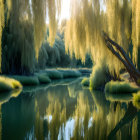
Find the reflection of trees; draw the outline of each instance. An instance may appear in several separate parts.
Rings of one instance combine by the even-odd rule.
[[[85,89],[81,90],[80,85],[79,86],[74,82],[70,84],[69,88],[73,88],[73,92],[77,91],[76,98],[71,98],[68,88],[68,85],[61,85],[51,86],[48,88],[39,90],[35,93],[31,94],[34,96],[30,96],[30,94],[22,94],[17,98],[15,103],[14,99],[4,104],[3,103],[9,100],[9,97],[19,95],[15,93],[10,96],[10,93],[1,98],[0,97],[0,101],[3,105],[2,110],[2,115],[5,115],[0,122],[5,125],[1,126],[0,131],[3,131],[3,139],[10,139],[11,137],[15,139],[20,139],[24,137],[28,139],[32,134],[32,138],[36,138],[38,140],[42,140],[46,138],[50,138],[51,140],[60,139],[66,139],[66,132],[70,133],[69,134],[68,138],[78,140],[87,139],[91,139],[104,140],[109,138],[119,140],[123,138],[126,139],[132,138],[133,139],[139,139],[140,132],[138,124],[140,124],[140,114],[133,106],[130,101],[125,103],[124,104],[125,98],[119,102],[118,102],[121,97],[112,96],[110,97],[114,99],[110,101],[112,102],[107,101],[104,94],[100,92],[94,91],[90,94],[89,90]],[[73,120],[73,125],[71,128],[69,126]],[[69,128],[72,129],[68,132],[65,128]],[[8,135],[4,135],[8,133]]]
[[[127,104],[123,104],[118,102],[110,102],[110,103],[105,99],[104,94],[99,92],[94,91],[91,93],[93,98],[94,104],[94,108],[93,112],[90,111],[88,105],[89,107],[89,103],[88,101],[85,97],[83,98],[79,97],[78,99],[76,108],[75,113],[76,123],[72,139],[93,139],[104,140],[109,138],[110,139],[119,139],[117,140],[124,139],[130,139],[130,137],[134,139],[138,137],[138,131],[137,127],[138,123],[137,123],[139,119],[135,117],[137,113],[136,109],[132,106],[132,103]],[[91,115],[90,113],[92,113],[93,119],[91,127],[87,127],[88,125],[89,119]],[[81,121],[81,118],[83,118],[83,121]],[[82,113],[85,112],[87,113]]]
[[[60,129],[62,129],[62,124],[65,124],[66,118],[66,108],[65,101],[64,99],[63,108],[62,107],[62,106],[59,101],[60,100],[55,100],[55,102],[51,102],[49,105],[49,106],[46,111],[48,115],[52,115],[52,119],[49,125],[50,135],[51,140],[56,140],[58,138],[59,130]]]
[[[76,120],[75,128],[73,133],[73,137],[70,139],[80,140],[84,138],[84,135],[88,133],[88,127],[90,116],[91,116],[89,103],[88,100],[87,96],[86,98],[84,94],[80,93],[79,92],[79,96],[77,100],[77,104],[75,112],[74,117]]]
[[[114,137],[112,136],[116,136],[115,135],[119,129],[120,129],[127,124],[129,124],[129,122],[130,122],[135,118],[137,114],[137,110],[132,104],[132,102],[128,104],[128,108],[121,120],[117,123],[115,127],[110,133],[108,137],[110,138],[108,139],[112,139]],[[133,128],[136,127],[135,121],[133,121]],[[134,129],[132,129],[132,134],[136,132],[135,131],[137,131],[137,129],[134,131]]]
[[[25,94],[20,94],[20,96],[17,96],[19,97],[15,99],[13,98],[8,102],[7,103],[2,105],[2,115],[5,117],[2,117],[2,136],[3,138],[1,139],[11,139],[11,138],[16,140],[17,139],[23,139],[26,135],[31,129],[33,125],[34,119],[34,100],[32,98]],[[15,97],[15,94],[14,95]]]
[[[9,98],[15,97],[15,98],[21,93],[21,89],[17,89],[19,90],[14,90],[10,92],[2,93],[0,95],[0,140],[2,139],[2,104],[3,104],[9,101],[11,99]]]
[[[50,92],[48,93],[48,101],[49,101],[49,104],[48,107],[46,108],[46,115],[49,118],[50,115],[52,119],[50,120],[48,119],[48,122],[47,123],[48,123],[48,131],[50,132],[48,134],[50,134],[50,138],[51,140],[56,140],[58,138],[59,132],[61,129],[64,129],[62,128],[62,124],[64,124],[65,125],[65,121],[66,121],[66,101],[65,98],[63,98],[63,101],[60,102],[59,98],[56,98],[57,96],[56,95]],[[50,123],[48,123],[50,121]],[[49,137],[48,135],[47,137]],[[61,132],[63,132],[61,131]]]
[[[36,110],[35,117],[35,136],[37,140],[44,140],[43,130],[44,132],[43,128],[43,124],[44,120],[43,118],[40,118],[39,108],[38,107],[37,100],[35,100],[35,112]]]
[[[78,95],[80,90],[81,91],[82,91],[82,87],[81,82],[80,84],[81,79],[78,79],[72,82],[72,83],[68,85],[68,89],[69,95],[71,98],[76,98]]]
[[[127,103],[132,101],[132,94],[128,93],[130,94],[120,94],[122,93],[117,94],[109,93],[105,93],[105,95],[106,99],[112,102],[117,102],[115,101],[122,102],[127,102]]]

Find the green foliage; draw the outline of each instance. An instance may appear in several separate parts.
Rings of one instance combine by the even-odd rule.
[[[29,74],[34,72],[35,66],[35,55],[34,44],[33,31],[33,27],[31,23],[24,21],[21,24],[20,21],[16,27],[15,26],[15,22],[14,24],[10,18],[9,23],[10,24],[6,26],[4,30],[3,36],[2,53],[2,72],[8,74]]]
[[[14,90],[12,89],[17,89],[22,88],[22,86],[19,81],[9,78],[5,77],[3,77],[1,75],[0,80],[0,92],[9,91]]]
[[[140,109],[140,92],[133,94],[133,104],[136,108]]]
[[[131,83],[127,82],[124,82],[120,81],[122,82],[118,81],[112,81],[108,82],[105,86],[105,92],[114,93],[114,94],[121,93],[134,93],[138,91],[139,89],[140,91],[140,88],[139,88]]]
[[[63,78],[63,74],[60,72],[56,70],[45,70],[46,73],[50,79],[62,79]]]
[[[48,55],[47,51],[45,47],[47,46],[43,45],[42,45],[41,49],[40,47],[38,62],[38,65],[40,69],[45,69],[47,61],[48,61]],[[49,44],[45,44],[47,45]],[[48,46],[48,47],[49,47],[50,46]]]
[[[2,48],[1,46],[2,42],[1,44],[2,37],[2,33],[4,25],[4,1],[2,0],[0,0],[0,72],[1,70],[1,55],[2,51],[1,47]]]
[[[84,78],[81,83],[84,87],[85,86],[89,87],[90,83],[90,82],[89,78]]]
[[[46,73],[36,73],[36,75],[38,78],[39,82],[43,84],[48,83],[52,82],[51,81],[51,80],[47,75]]]
[[[70,55],[65,53],[65,47],[63,38],[63,34],[62,34],[59,32],[57,32],[57,34],[54,45],[53,46],[52,48],[46,40],[44,43],[43,43],[41,48],[39,52],[38,67],[39,68],[44,69],[46,67],[92,67],[92,61],[90,55],[86,55],[86,60],[84,65],[81,61],[82,60],[77,60],[73,57],[71,60]]]
[[[89,87],[90,83],[90,79],[88,78],[84,78],[81,83],[83,86]]]
[[[92,75],[91,73],[90,80],[90,89],[95,90],[99,89],[103,89],[105,85],[110,79],[110,75],[106,66],[102,63],[101,64],[95,65],[93,68]]]
[[[58,70],[63,74],[63,78],[71,78],[80,77],[81,75],[81,73],[79,71],[75,70]]]
[[[13,76],[11,77],[19,81],[20,81],[21,84],[25,86],[29,86],[38,85],[39,83],[39,81],[37,76]]]

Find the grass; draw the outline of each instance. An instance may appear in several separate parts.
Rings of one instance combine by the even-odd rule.
[[[27,86],[38,85],[39,83],[38,77],[36,76],[13,76],[11,77],[19,81],[20,81],[21,84],[25,86]]]
[[[48,77],[46,73],[36,73],[35,75],[37,76],[40,83],[42,84],[46,84],[51,82],[51,79]]]
[[[59,72],[61,72],[63,76],[63,78],[76,78],[81,76],[81,73],[77,70],[59,70]]]
[[[0,92],[4,92],[9,91],[16,89],[18,89],[22,88],[22,86],[19,81],[15,80],[16,79],[9,78],[2,76],[0,76]]]
[[[120,81],[122,82],[118,81],[112,81],[108,82],[105,86],[105,92],[114,93],[114,94],[119,93],[134,93],[138,91],[139,90],[140,90],[138,87],[131,83],[127,82],[124,82]]]
[[[82,86],[90,87],[89,86],[90,82],[89,78],[84,78],[81,82]]]
[[[63,78],[63,74],[60,72],[56,70],[45,70],[46,75],[47,74],[50,79],[62,79]]]
[[[140,92],[133,94],[133,104],[136,108],[140,109]]]
[[[104,87],[107,81],[108,83],[109,79],[108,72],[106,71],[108,71],[106,66],[103,64],[98,64],[100,65],[95,65],[93,68],[92,75],[91,73],[90,80],[90,89],[95,90],[101,89],[104,88]]]

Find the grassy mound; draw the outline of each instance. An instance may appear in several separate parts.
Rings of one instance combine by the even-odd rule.
[[[136,108],[140,109],[140,92],[133,94],[133,104]]]
[[[56,70],[45,70],[46,73],[50,79],[62,79],[63,78],[63,74],[60,72]]]
[[[47,75],[46,73],[38,73],[34,74],[38,77],[39,82],[43,84],[48,83],[52,82],[51,81],[51,80]]]
[[[81,82],[82,86],[90,87],[89,86],[90,83],[89,78],[84,78]]]
[[[38,85],[39,83],[38,77],[36,76],[13,76],[11,77],[19,81],[20,81],[21,84],[27,86]]]
[[[15,80],[11,78],[3,77],[1,75],[0,80],[0,92],[10,91],[14,89],[18,89],[22,88],[22,86],[19,81]]]
[[[110,75],[109,75],[107,67],[103,64],[97,64],[99,65],[95,65],[93,68],[92,75],[91,73],[90,80],[90,89],[95,90],[104,89],[105,84],[110,80]]]
[[[127,82],[113,81],[108,82],[105,86],[105,92],[114,93],[114,94],[117,93],[134,93],[138,91],[139,90],[140,90],[139,88],[131,83]]]
[[[60,71],[63,75],[63,78],[74,78],[82,76],[81,75],[81,73],[79,71],[75,70],[59,70],[59,73]]]

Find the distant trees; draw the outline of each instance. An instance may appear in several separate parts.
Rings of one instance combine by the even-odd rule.
[[[81,60],[76,60],[76,59],[73,54],[73,58],[70,58],[70,55],[65,53],[65,46],[64,42],[63,33],[57,32],[56,38],[54,44],[52,48],[47,41],[47,40],[43,43],[41,48],[39,52],[39,55],[37,67],[41,69],[43,69],[47,67],[66,67],[64,68],[69,67],[92,67],[92,61],[90,55],[87,55],[86,58],[85,64],[82,64]]]

